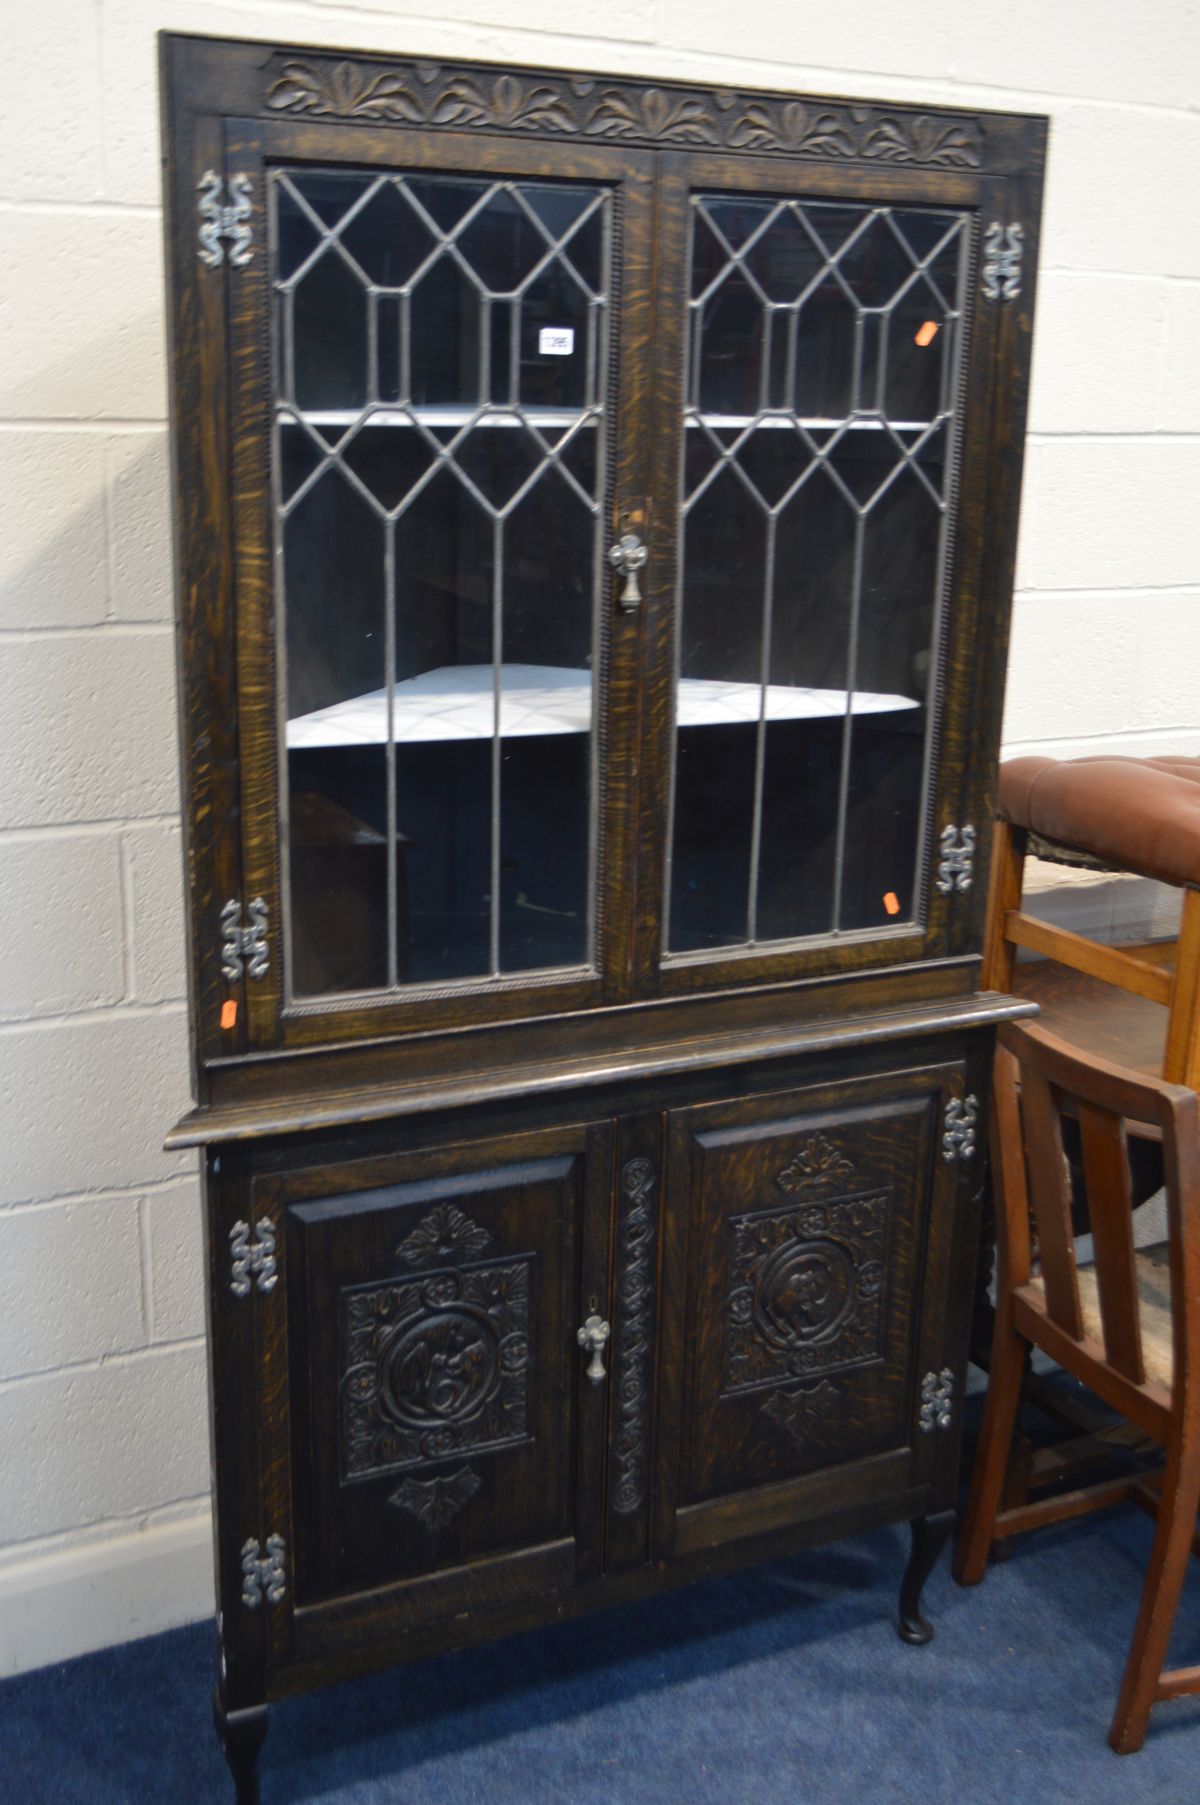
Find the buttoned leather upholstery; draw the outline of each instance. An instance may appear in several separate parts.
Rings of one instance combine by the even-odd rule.
[[[1008,760],[999,771],[998,815],[1038,836],[1082,851],[1114,867],[1176,886],[1200,886],[1200,758],[1172,757],[1138,759],[1106,755],[1066,761],[1035,755]]]

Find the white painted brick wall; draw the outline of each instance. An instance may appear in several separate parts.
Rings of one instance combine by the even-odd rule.
[[[0,642],[0,827],[44,826],[165,814],[179,807],[174,759],[163,755],[175,738],[173,641],[169,628],[101,627],[86,633],[63,633],[25,638],[9,633]]]
[[[6,1200],[22,1202],[131,1186],[177,1175],[190,1167],[188,1155],[163,1153],[160,1142],[187,1101],[186,1012],[179,1004],[159,1008],[123,1007],[0,1030],[0,1117],[5,1123],[3,1171]],[[28,1308],[39,1309],[38,1286],[30,1285]]]
[[[128,948],[131,993],[144,1003],[186,999],[184,904],[181,837],[177,823],[132,825],[120,836],[128,885],[129,925]]]
[[[30,1375],[134,1350],[145,1343],[140,1228],[136,1199],[104,1197],[5,1212],[0,1218],[0,1369],[7,1375]],[[22,1295],[34,1274],[38,1277],[39,1310],[29,1311]]]
[[[147,1254],[146,1332],[150,1343],[175,1343],[202,1335],[204,1328],[204,1306],[199,1277],[203,1255],[198,1175],[192,1175],[176,1183],[167,1184],[143,1197],[141,1210]]]
[[[1165,344],[1160,391],[1159,430],[1184,434],[1196,432],[1200,391],[1200,284],[1176,283],[1166,288]]]
[[[159,27],[685,76],[726,86],[762,84],[1049,111],[1054,120],[1007,735],[1011,747],[1200,751],[1200,204],[1200,2],[1173,0],[1133,16],[1122,0],[917,0],[798,5],[787,0],[523,0],[459,0],[452,16],[409,15],[393,1],[41,0],[14,13],[6,37],[5,103],[0,119],[0,1163],[0,1598],[44,1596],[51,1614],[0,1608],[0,1618],[38,1628],[0,1652],[0,1668],[47,1658],[206,1609],[204,1401],[198,1191],[193,1160],[161,1152],[161,1134],[187,1101],[187,1073],[172,663],[155,42]],[[157,1531],[158,1565],[143,1584],[131,1576]]]
[[[43,1538],[96,1524],[134,1517],[145,1510],[148,1501],[161,1506],[200,1495],[208,1482],[208,1451],[193,1427],[206,1414],[204,1356],[201,1344],[192,1341],[174,1348],[114,1357],[0,1385],[0,1443],[7,1451],[0,1469],[0,1514],[12,1539]],[[11,1459],[13,1450],[22,1450],[21,1462]]]
[[[171,546],[161,527],[170,509],[168,439],[164,429],[134,429],[108,437],[105,446],[107,491],[111,529],[108,535],[109,564],[107,571],[109,618],[121,622],[170,622],[173,618]]]
[[[1032,591],[1102,590],[1181,586],[1195,581],[1200,557],[1200,516],[1182,498],[1200,493],[1200,436],[1190,439],[1112,434],[1080,440],[1064,434],[1046,438],[1030,446],[1018,573],[1019,585]]]
[[[109,833],[69,833],[0,840],[0,918],[5,926],[0,944],[0,1018],[6,1021],[68,1014],[122,1002],[126,993],[126,951],[121,908],[121,850],[119,838]]]
[[[1039,284],[1029,427],[1036,434],[1150,434],[1158,428],[1161,417],[1168,287],[1152,277],[1083,273],[1062,269],[1047,269]]]
[[[45,420],[163,420],[166,408],[161,227],[156,215],[120,209],[47,208],[31,201],[6,208],[0,216],[0,237],[6,277],[0,311],[0,417]]]
[[[105,442],[97,433],[13,430],[0,435],[0,627],[7,629],[38,627],[87,627],[103,622],[109,611],[109,596],[106,569]]]

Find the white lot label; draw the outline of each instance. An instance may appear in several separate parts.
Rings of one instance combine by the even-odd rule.
[[[539,331],[539,352],[543,355],[572,355],[574,347],[574,329],[545,327]]]

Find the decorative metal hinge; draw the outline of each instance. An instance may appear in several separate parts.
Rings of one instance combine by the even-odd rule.
[[[940,853],[936,886],[939,893],[966,892],[971,888],[973,877],[973,865],[976,843],[976,829],[968,824],[960,829],[954,825],[948,825],[942,831],[939,842]]]
[[[1011,301],[1020,294],[1021,263],[1023,252],[1023,226],[1016,221],[1006,226],[994,220],[986,230],[984,236],[984,258],[981,270],[981,284],[985,297],[992,301]]]
[[[244,1221],[235,1222],[229,1236],[232,1257],[230,1287],[234,1295],[240,1297],[249,1296],[253,1282],[261,1293],[269,1293],[275,1288],[278,1278],[275,1225],[270,1218],[264,1217],[257,1223],[257,1239],[250,1243],[250,1225]]]
[[[921,1389],[921,1404],[919,1414],[919,1428],[926,1433],[951,1427],[954,1384],[954,1372],[946,1367],[940,1373],[930,1372],[924,1376]]]
[[[961,1100],[954,1098],[949,1101],[945,1110],[942,1140],[943,1157],[945,1161],[967,1161],[973,1157],[976,1146],[977,1098],[972,1094]]]
[[[249,903],[246,923],[242,922],[242,906],[239,899],[231,899],[223,906],[220,917],[222,938],[221,945],[222,973],[231,983],[240,980],[246,972],[253,979],[263,978],[269,966],[269,951],[267,942],[268,906],[260,896]]]
[[[265,1556],[261,1553],[258,1539],[247,1539],[242,1548],[242,1566],[243,1578],[242,1601],[247,1608],[257,1610],[265,1597],[267,1604],[278,1604],[284,1599],[286,1592],[286,1549],[283,1537],[272,1535],[267,1539]]]
[[[249,222],[252,210],[251,179],[247,174],[233,174],[228,181],[229,202],[222,202],[222,178],[212,170],[207,170],[198,185],[197,209],[200,220],[198,231],[198,257],[208,268],[216,268],[223,262],[226,254],[220,241],[224,238],[229,241],[228,262],[235,267],[244,267],[252,258],[252,228]]]

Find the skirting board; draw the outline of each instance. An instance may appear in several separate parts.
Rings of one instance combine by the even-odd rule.
[[[206,1508],[192,1516],[88,1541],[82,1545],[38,1554],[0,1569],[0,1678],[33,1669],[212,1616],[214,1609],[211,1515]]]

